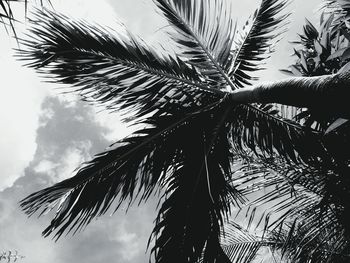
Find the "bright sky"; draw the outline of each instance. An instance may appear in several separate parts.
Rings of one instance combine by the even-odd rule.
[[[16,250],[27,257],[22,261],[27,263],[110,262],[145,262],[149,257],[144,253],[155,215],[154,211],[155,201],[140,207],[133,207],[127,215],[120,211],[112,217],[106,216],[93,223],[83,232],[74,237],[63,238],[57,243],[39,236],[48,222],[50,216],[42,219],[33,218],[28,220],[18,208],[18,201],[26,195],[72,175],[73,170],[81,163],[105,148],[113,141],[127,134],[127,130],[119,121],[118,116],[104,113],[96,113],[96,109],[76,101],[74,97],[64,97],[55,90],[55,85],[44,84],[33,71],[25,68],[12,57],[12,49],[16,44],[5,32],[4,28],[0,26],[0,65],[1,79],[0,128],[1,132],[0,141],[0,250]],[[133,32],[141,36],[147,42],[155,43],[160,39],[164,39],[164,35],[160,29],[165,25],[164,21],[154,10],[150,0],[99,0],[98,2],[90,0],[52,0],[53,5],[57,11],[104,25],[115,27],[117,17]],[[271,80],[284,77],[277,70],[287,66],[291,61],[292,46],[288,42],[297,38],[296,33],[301,31],[305,16],[314,21],[317,16],[312,13],[320,6],[321,0],[295,0],[289,7],[295,12],[291,19],[290,29],[267,65],[268,70],[262,74],[264,80]],[[256,7],[257,0],[236,1],[234,0],[235,14],[242,23]],[[23,10],[20,6],[17,17],[23,16]]]

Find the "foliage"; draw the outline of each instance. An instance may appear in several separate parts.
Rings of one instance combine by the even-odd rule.
[[[1,261],[9,263],[12,262],[16,262],[24,258],[24,256],[20,255],[16,249],[14,254],[12,251],[5,251],[0,254],[0,263]]]
[[[327,262],[348,249],[347,208],[342,201],[348,193],[346,156],[338,155],[332,150],[337,145],[346,145],[347,137],[338,137],[331,133],[327,138],[322,138],[322,130],[281,116],[272,105],[242,104],[232,103],[229,95],[232,90],[249,86],[256,79],[254,75],[268,57],[271,45],[278,42],[288,16],[283,10],[287,1],[263,0],[242,33],[237,33],[226,1],[212,0],[191,1],[179,0],[154,0],[155,4],[174,30],[167,33],[179,47],[177,55],[170,56],[153,49],[127,31],[110,32],[102,27],[71,19],[47,10],[36,12],[29,39],[20,40],[26,49],[18,51],[20,58],[40,73],[68,85],[67,90],[81,95],[83,99],[113,111],[118,110],[134,117],[124,119],[140,126],[133,134],[117,142],[78,169],[75,176],[31,195],[20,203],[29,216],[39,211],[43,214],[56,208],[56,213],[50,225],[42,233],[47,236],[53,233],[57,239],[64,233],[78,231],[112,207],[117,210],[121,204],[146,201],[151,195],[160,194],[159,210],[151,237],[154,241],[152,252],[155,262],[171,262],[175,257],[180,262],[230,262],[250,262],[262,246],[280,251],[284,258],[293,262]],[[333,45],[332,36],[324,31],[334,28],[335,18],[323,18],[322,35],[308,23],[301,41],[304,49],[296,50],[299,60],[288,73],[311,74],[335,70],[339,56],[326,60],[346,42],[344,35],[337,48]],[[238,218],[243,212],[248,220],[246,228],[231,223],[229,228],[224,227],[233,210],[238,210]],[[253,226],[261,232],[256,235],[248,233]],[[225,230],[232,239],[224,240]]]
[[[309,21],[306,18],[306,23],[303,30],[304,32],[300,35],[300,40],[292,42],[298,46],[294,50],[294,55],[297,59],[295,63],[290,66],[288,70],[280,70],[288,75],[297,76],[318,76],[326,74],[332,74],[337,72],[344,67],[344,70],[348,70],[348,64],[350,61],[350,37],[349,30],[350,26],[349,21],[350,17],[348,12],[349,8],[349,4],[345,1],[328,1],[324,8],[323,12],[320,19],[320,25],[318,29]],[[297,115],[295,116],[296,120],[300,121],[307,126],[312,126],[316,129],[322,131],[326,131],[329,126],[337,120],[334,117],[327,115],[327,112],[313,112],[309,110],[299,110]]]
[[[323,141],[329,156],[329,161],[319,166],[315,163],[308,167],[292,164],[286,164],[283,159],[275,158],[246,159],[246,165],[237,169],[234,181],[238,190],[250,200],[245,206],[238,211],[238,217],[243,214],[247,221],[246,229],[250,232],[254,229],[262,232],[254,240],[263,246],[268,247],[273,251],[280,252],[283,261],[296,263],[311,262],[349,262],[349,237],[350,221],[348,215],[349,208],[347,202],[350,196],[349,181],[348,177],[349,171],[348,167],[350,158],[348,149],[349,126],[347,122],[341,122],[323,137]],[[296,76],[316,76],[338,72],[342,67],[346,68],[350,58],[345,54],[349,51],[348,26],[349,12],[333,0],[333,5],[327,7],[321,17],[321,23],[318,29],[307,20],[304,29],[304,33],[300,35],[300,41],[294,42],[299,48],[293,50],[297,60],[289,69],[282,72]],[[327,116],[318,116],[310,110],[297,109],[296,120],[305,125],[314,127],[318,130],[323,131],[340,121]],[[233,251],[235,256],[241,255],[245,251],[244,248]],[[346,1],[338,1],[348,7]],[[249,262],[250,257],[242,257]],[[243,228],[239,225],[237,229]]]

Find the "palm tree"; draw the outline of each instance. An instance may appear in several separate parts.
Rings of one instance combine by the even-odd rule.
[[[9,263],[12,262],[17,262],[17,261],[22,259],[26,257],[21,255],[20,255],[16,249],[14,254],[12,251],[7,251],[1,252],[0,257],[0,263],[1,261]]]
[[[252,102],[286,102],[280,90],[308,93],[309,83],[319,83],[318,88],[336,80],[334,76],[296,79],[248,88],[255,79],[254,74],[268,56],[271,44],[277,42],[288,15],[282,12],[288,1],[280,0],[264,0],[252,17],[250,26],[242,34],[237,34],[230,13],[230,6],[224,1],[203,0],[199,1],[171,0],[153,0],[156,6],[166,18],[173,29],[169,34],[179,47],[176,57],[165,54],[151,48],[127,31],[110,33],[100,26],[89,24],[83,21],[74,21],[64,16],[47,10],[37,11],[31,32],[31,38],[21,41],[27,49],[19,51],[20,58],[27,61],[27,66],[36,68],[40,73],[54,77],[55,81],[70,85],[69,91],[79,93],[84,100],[103,106],[108,110],[131,113],[138,128],[132,135],[117,142],[82,166],[74,177],[37,192],[22,200],[21,205],[29,216],[40,210],[44,213],[57,207],[57,212],[49,227],[44,230],[44,237],[53,233],[57,239],[65,232],[75,232],[90,223],[92,219],[105,213],[114,204],[116,210],[125,202],[131,205],[135,200],[146,201],[151,195],[160,194],[161,203],[151,238],[154,242],[152,253],[156,262],[170,262],[175,258],[180,262],[197,262],[200,258],[203,262],[230,261],[220,244],[220,232],[231,213],[232,206],[239,207],[245,202],[245,197],[232,168],[250,159],[255,163],[269,164],[277,169],[271,160],[279,160],[290,167],[295,167],[298,176],[305,167],[315,167],[306,178],[334,163],[325,146],[320,132],[278,115],[273,105],[257,104]],[[248,168],[254,174],[261,174],[261,167],[256,170]],[[308,185],[311,181],[305,179],[304,184]],[[346,71],[340,78],[347,77]]]

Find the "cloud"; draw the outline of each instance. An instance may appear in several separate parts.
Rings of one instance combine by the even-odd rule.
[[[112,216],[105,215],[95,220],[83,231],[74,236],[63,237],[56,244],[49,238],[45,239],[40,236],[41,231],[48,225],[53,213],[47,215],[39,219],[35,217],[28,220],[18,207],[18,200],[33,192],[48,186],[71,175],[73,170],[83,161],[88,160],[94,154],[99,152],[108,146],[109,142],[103,135],[108,130],[96,121],[93,108],[79,102],[74,106],[66,104],[56,98],[47,97],[42,104],[44,112],[50,114],[42,114],[39,120],[40,126],[37,130],[37,148],[34,157],[29,166],[25,169],[24,176],[18,179],[12,187],[0,192],[0,248],[13,250],[17,249],[21,255],[26,255],[25,262],[30,263],[42,263],[53,262],[57,263],[78,262],[90,263],[103,262],[114,262],[117,258],[119,263],[141,263],[147,259],[146,246],[153,225],[152,222],[155,217],[155,210],[156,200],[151,200],[146,205],[131,207],[127,215],[125,209],[121,209]]]
[[[1,79],[0,126],[1,133],[0,142],[0,165],[1,169],[0,180],[0,191],[7,187],[10,187],[18,177],[22,176],[24,168],[28,166],[34,155],[37,146],[35,142],[36,130],[39,125],[39,119],[41,104],[47,93],[31,70],[20,67],[19,63],[15,62],[12,56],[11,41],[6,41],[8,36],[4,36],[4,32],[0,32],[1,41],[0,42],[0,65]]]
[[[111,4],[107,1],[98,1],[98,4],[96,1],[78,0],[71,1],[61,0],[51,0],[52,4],[57,12],[60,12],[66,15],[72,16],[75,19],[82,19],[93,22],[103,25],[112,26],[116,25],[116,18],[115,13]],[[116,3],[120,3],[123,1],[116,1]]]
[[[33,168],[36,173],[45,173],[51,177],[54,177],[55,175],[54,169],[58,167],[56,166],[60,166],[59,165],[58,163],[55,163],[49,160],[42,160]]]
[[[0,189],[0,250],[18,250],[20,254],[26,256],[25,263],[40,263],[53,262],[57,263],[76,262],[92,263],[99,262],[113,262],[118,258],[120,263],[133,262],[144,262],[146,257],[145,252],[148,237],[151,231],[155,208],[152,202],[140,208],[131,209],[127,216],[122,211],[118,212],[112,217],[105,216],[93,222],[85,231],[74,237],[63,238],[57,243],[41,237],[40,233],[49,223],[51,215],[44,217],[39,220],[35,217],[28,220],[18,207],[18,201],[33,192],[46,187],[53,183],[71,176],[73,171],[79,164],[105,148],[114,140],[123,136],[127,133],[120,124],[118,115],[99,114],[91,107],[75,101],[72,96],[61,99],[51,97],[53,92],[48,92],[53,86],[46,83],[42,84],[32,71],[21,67],[11,56],[10,48],[13,43],[5,41],[2,36],[0,59],[0,65],[2,73],[2,103],[0,103],[1,134],[0,149],[1,160],[0,167],[2,171]],[[61,1],[62,6],[53,2],[56,10],[78,17],[104,24],[112,25],[115,21],[113,8],[103,1],[99,1],[96,9],[96,2],[90,1]],[[120,233],[120,238],[109,238],[109,233]],[[124,225],[118,226],[121,220],[125,221]]]
[[[134,129],[122,123],[121,122],[121,117],[116,113],[111,114],[105,111],[104,112],[100,112],[96,114],[95,118],[98,123],[102,126],[106,128],[106,130],[103,134],[104,138],[111,142],[114,142],[129,135]]]
[[[73,172],[83,163],[91,159],[90,150],[92,145],[90,141],[82,141],[74,144],[70,147],[64,150],[63,154],[58,158],[56,151],[51,153],[50,159],[43,159],[33,168],[36,173],[41,173],[46,175],[50,177],[52,181],[52,184],[59,182],[73,176]]]

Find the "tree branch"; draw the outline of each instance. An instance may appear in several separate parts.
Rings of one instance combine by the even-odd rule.
[[[350,70],[332,75],[326,75],[314,77],[296,77],[269,83],[261,83],[252,87],[234,90],[231,95],[232,101],[240,103],[276,103],[299,107],[304,107],[339,117],[350,118]]]

